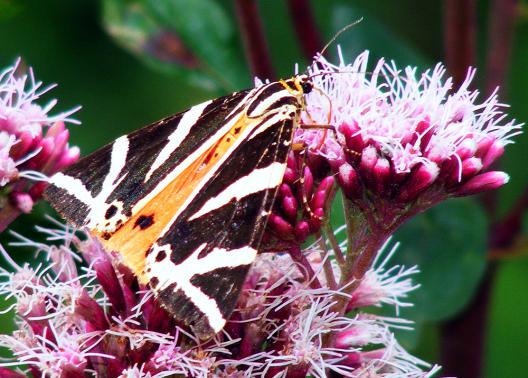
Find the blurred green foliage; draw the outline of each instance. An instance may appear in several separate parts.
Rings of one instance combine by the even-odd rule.
[[[208,0],[78,0],[74,2],[55,0],[0,0],[0,67],[8,66],[20,55],[26,64],[34,67],[37,78],[47,83],[58,82],[59,86],[47,98],[59,98],[57,112],[81,104],[84,108],[76,115],[84,125],[71,127],[71,142],[80,146],[84,155],[125,133],[206,99],[250,86],[251,80],[231,2]],[[439,361],[437,323],[457,314],[469,303],[485,269],[488,219],[476,200],[453,200],[418,217],[402,228],[392,240],[403,242],[393,262],[420,266],[421,274],[414,278],[423,285],[411,298],[417,305],[402,312],[404,316],[416,322],[417,332],[404,332],[401,340],[419,356],[433,362]],[[438,0],[426,2],[403,0],[396,2],[327,0],[312,3],[317,23],[326,42],[339,28],[362,17],[364,21],[341,36],[338,41],[349,60],[365,49],[372,51],[371,61],[379,57],[393,59],[400,67],[409,64],[424,69],[443,59],[442,34],[442,2]],[[516,377],[525,375],[524,346],[528,333],[528,259],[521,255],[499,264],[496,285],[493,293],[486,367],[486,377]],[[261,12],[274,65],[280,76],[291,76],[295,63],[306,64],[295,36],[285,3],[280,1],[261,1]],[[522,18],[517,25],[509,78],[501,97],[512,105],[511,115],[521,121],[528,119],[528,23]],[[500,191],[498,207],[504,215],[526,187],[528,180],[527,160],[528,138],[522,135],[508,148],[502,163],[504,170],[511,174],[512,182]],[[480,80],[484,73],[482,61],[487,52],[486,29],[487,1],[478,3]],[[16,222],[12,227],[27,235],[48,209],[42,204],[37,212]],[[11,320],[3,317],[3,331],[11,327]],[[17,259],[27,260],[22,250]]]

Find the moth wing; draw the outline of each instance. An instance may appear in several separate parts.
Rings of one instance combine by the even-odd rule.
[[[234,308],[249,267],[255,258],[278,187],[282,181],[294,125],[294,118],[277,123],[240,145],[229,157],[211,179],[179,216],[153,245],[147,256],[146,275],[151,286],[164,307],[177,318],[192,326],[197,336],[205,338],[221,330]]]
[[[91,230],[96,230],[110,234],[127,221],[131,216],[135,205],[149,194],[171,170],[213,135],[229,118],[230,113],[244,98],[249,91],[242,91],[194,106],[187,110],[159,121],[119,138],[115,141],[99,149],[65,170],[51,177],[50,183],[43,195],[67,221],[78,227],[86,226]]]
[[[66,219],[78,226],[85,226],[102,241],[107,250],[119,252],[141,282],[150,284],[162,304],[175,317],[194,327],[199,337],[206,337],[220,330],[234,307],[246,274],[255,257],[278,186],[282,180],[294,127],[300,108],[298,99],[277,82],[249,91],[244,91],[195,106],[184,112],[151,125],[123,137],[83,159],[64,172],[53,175],[45,195]]]

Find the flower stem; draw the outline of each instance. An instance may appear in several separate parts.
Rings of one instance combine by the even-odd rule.
[[[324,269],[325,276],[328,286],[333,290],[337,289],[337,284],[329,255],[326,246],[323,235],[319,232],[316,236],[318,239],[318,243],[320,247],[321,251],[321,258],[324,259],[323,269]]]
[[[275,79],[275,75],[272,64],[258,8],[258,3],[254,0],[235,0],[235,5],[236,13],[243,40],[246,56],[249,63],[252,75],[264,79]]]
[[[288,252],[294,262],[298,264],[302,274],[306,276],[309,282],[311,287],[316,289],[322,287],[310,263],[306,258],[301,249],[299,245],[295,245],[288,249]]]
[[[466,76],[468,67],[474,66],[475,48],[476,11],[475,0],[446,0],[445,5],[444,45],[447,67],[453,76],[454,82],[457,87],[463,82]]]
[[[465,377],[476,377],[482,375],[486,340],[486,334],[491,292],[495,278],[496,266],[493,262],[488,267],[472,301],[465,310],[441,326],[441,356],[444,374]],[[487,53],[487,79],[484,93],[491,94],[497,86],[504,84],[509,62],[513,31],[517,14],[518,0],[492,0],[490,7],[490,24],[488,32],[489,47]],[[451,35],[452,39],[470,39],[474,43],[476,37],[468,34],[475,34],[474,26],[475,14],[474,0],[462,1],[448,0],[446,17],[446,36]],[[519,211],[512,207],[512,218],[506,217],[504,221],[492,227],[489,244],[491,250],[507,247],[519,235],[520,227],[512,227],[518,223],[515,213]],[[446,50],[448,61],[448,67],[452,73],[461,72],[474,63],[474,54],[473,47],[465,51],[454,41],[446,38]],[[493,191],[482,196],[481,201],[491,219],[496,218],[497,193]],[[458,29],[453,20],[447,20],[450,15],[458,20],[459,24]],[[461,13],[462,8],[470,6],[473,13],[467,13],[468,7]],[[458,54],[458,58],[452,58]]]
[[[289,0],[288,3],[289,12],[299,41],[303,50],[304,56],[310,62],[316,54],[321,51],[322,47],[321,37],[320,37],[316,23],[312,13],[309,0]]]
[[[323,222],[322,227],[321,227],[324,232],[326,237],[330,243],[331,246],[334,252],[335,259],[336,259],[339,265],[340,266],[341,266],[345,263],[345,259],[342,251],[336,238],[335,237],[333,230],[328,221],[324,221],[326,222]]]
[[[6,202],[4,206],[0,209],[0,233],[4,231],[21,213],[21,211],[6,200]]]

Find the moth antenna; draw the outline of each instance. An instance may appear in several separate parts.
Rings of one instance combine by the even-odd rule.
[[[357,20],[347,25],[342,28],[337,32],[335,34],[330,40],[323,48],[320,53],[320,55],[323,55],[326,50],[331,46],[340,35],[350,28],[358,24],[363,21],[363,17],[362,17]]]

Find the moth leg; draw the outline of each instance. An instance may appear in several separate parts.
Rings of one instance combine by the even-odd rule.
[[[298,143],[295,145],[302,146],[298,154],[302,156],[301,162],[300,173],[298,183],[300,187],[301,197],[302,202],[304,209],[312,219],[322,220],[321,217],[314,213],[309,202],[308,195],[306,191],[305,184],[305,169],[307,165],[306,161],[308,148],[304,144]]]

